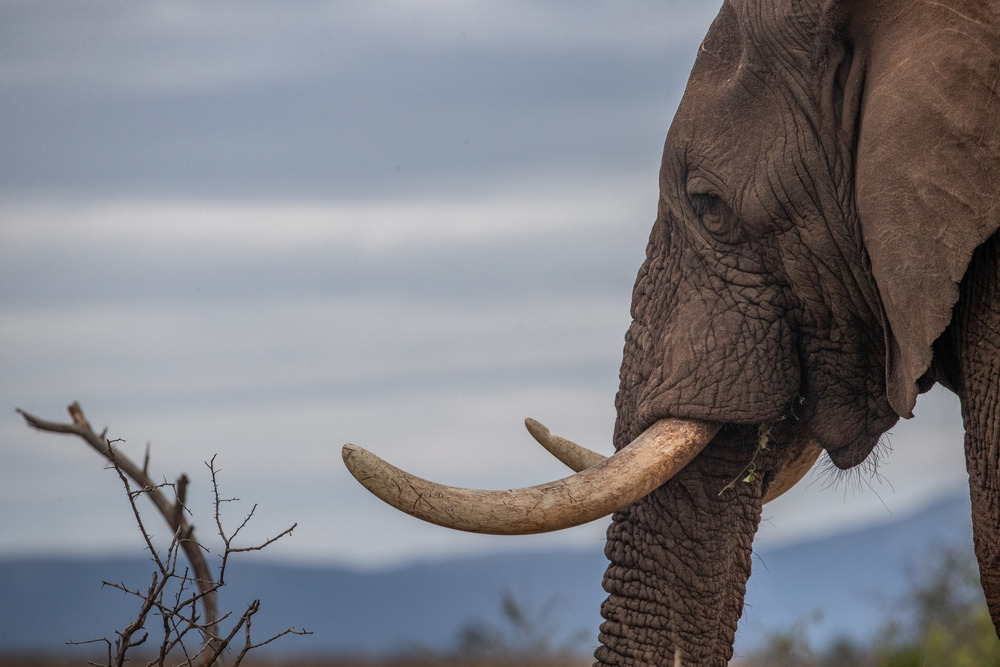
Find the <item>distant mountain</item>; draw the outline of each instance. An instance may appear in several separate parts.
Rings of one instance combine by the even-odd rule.
[[[465,627],[505,627],[501,609],[503,595],[508,592],[530,616],[551,605],[553,611],[545,620],[552,623],[553,646],[585,631],[596,638],[602,592],[600,582],[606,563],[602,552],[575,553],[566,551],[493,556],[423,564],[370,573],[340,568],[253,563],[253,554],[236,554],[227,569],[227,586],[220,591],[220,608],[241,611],[251,600],[261,599],[261,610],[254,618],[254,637],[259,639],[292,626],[315,632],[310,636],[284,638],[273,647],[279,651],[359,653],[387,653],[416,648],[451,648]],[[77,650],[63,643],[110,636],[135,616],[137,599],[101,585],[102,580],[126,583],[131,589],[149,587],[152,563],[142,559],[71,559],[0,560],[0,652]]]
[[[967,553],[974,563],[969,493],[961,492],[927,504],[922,510],[898,519],[821,539],[763,551],[756,554],[746,599],[746,605],[737,636],[737,650],[747,651],[763,642],[770,631],[788,630],[798,623],[814,647],[821,647],[841,636],[862,640],[869,638],[881,630],[890,614],[902,622],[900,604],[912,590],[921,567],[934,563],[935,556],[949,549]]]
[[[482,557],[413,565],[380,572],[358,572],[343,568],[253,563],[253,554],[238,555],[231,564],[219,604],[225,609],[240,609],[255,598],[263,602],[253,627],[257,638],[293,626],[315,632],[311,636],[285,638],[272,647],[281,652],[385,653],[417,647],[441,649],[454,646],[463,630],[477,626],[503,629],[502,598],[508,592],[525,610],[537,631],[551,637],[554,646],[573,641],[584,649],[596,643],[605,559],[601,552],[556,551]],[[737,643],[738,652],[747,652],[764,640],[768,632],[788,628],[800,621],[816,647],[840,635],[863,639],[880,627],[886,612],[912,586],[906,571],[941,548],[972,548],[968,497],[964,495],[945,498],[919,513],[892,522],[815,541],[758,552]],[[38,558],[0,560],[0,652],[78,650],[63,643],[110,636],[133,617],[137,606],[134,598],[100,585],[102,580],[122,581],[134,588],[148,586],[152,563],[143,559],[108,558],[99,560]]]

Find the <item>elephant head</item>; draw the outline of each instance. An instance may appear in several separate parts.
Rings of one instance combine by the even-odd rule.
[[[661,169],[658,213],[635,286],[616,403],[615,455],[560,483],[511,492],[478,492],[432,487],[349,445],[344,457],[362,482],[401,508],[446,525],[489,532],[531,532],[562,527],[614,511],[605,550],[609,559],[598,663],[621,665],[723,665],[730,659],[762,503],[794,483],[823,450],[840,469],[861,464],[898,417],[910,417],[918,394],[939,381],[961,397],[977,551],[982,581],[995,625],[1000,619],[1000,235],[1000,5],[976,0],[727,0],[708,32],[668,135]],[[570,447],[577,469],[596,462]],[[560,444],[534,426],[541,441]],[[663,443],[680,438],[680,451]]]

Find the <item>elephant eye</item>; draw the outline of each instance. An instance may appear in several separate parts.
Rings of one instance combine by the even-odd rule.
[[[719,196],[711,193],[696,193],[689,194],[693,211],[705,229],[719,240],[730,242],[736,241],[738,224],[735,216],[731,210]]]

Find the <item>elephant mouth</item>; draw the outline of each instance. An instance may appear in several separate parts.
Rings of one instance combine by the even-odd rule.
[[[446,486],[423,479],[393,466],[364,449],[350,444],[343,446],[343,457],[348,470],[368,490],[385,502],[414,517],[449,528],[472,532],[494,534],[529,534],[560,530],[595,520],[627,507],[668,481],[689,463],[708,445],[719,430],[720,425],[708,422],[667,418],[656,421],[625,447],[608,458],[556,435],[534,420],[525,420],[526,427],[535,439],[576,473],[568,477],[542,485],[508,490],[477,490]],[[819,444],[804,439],[795,449],[800,453],[788,460],[764,496],[764,503],[786,491],[807,472],[820,452]]]

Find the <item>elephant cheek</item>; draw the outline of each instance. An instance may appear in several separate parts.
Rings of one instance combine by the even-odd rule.
[[[876,446],[882,434],[896,423],[898,416],[885,398],[884,377],[879,366],[873,366],[871,360],[875,353],[862,349],[855,354],[829,353],[824,346],[806,342],[807,373],[804,391],[806,405],[800,414],[812,434],[828,453],[831,460],[838,468],[848,469],[862,463]]]
[[[843,471],[854,467],[865,461],[877,445],[882,434],[890,429],[898,420],[898,416],[893,412],[884,415],[878,420],[865,413],[863,406],[851,407],[850,414],[844,415],[835,411],[819,411],[809,422],[810,430],[826,451],[832,463]]]

